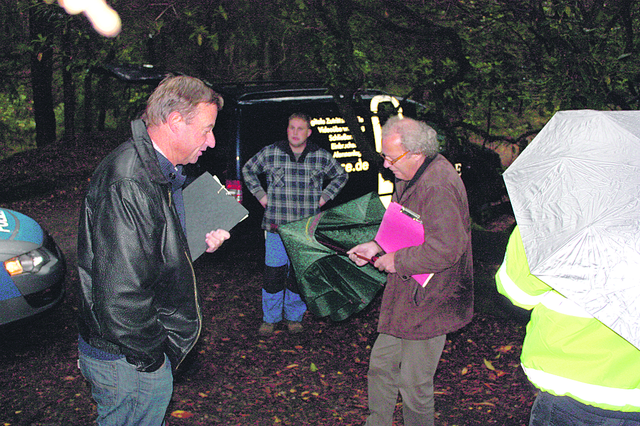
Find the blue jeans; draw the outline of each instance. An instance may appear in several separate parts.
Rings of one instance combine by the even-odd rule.
[[[272,324],[282,321],[284,312],[284,318],[289,321],[298,322],[302,321],[306,308],[306,304],[302,300],[299,294],[294,293],[287,289],[273,294],[266,292],[263,288],[262,295],[263,321]]]
[[[164,425],[164,418],[173,390],[173,379],[170,361],[165,357],[165,364],[153,373],[140,372],[123,358],[112,361],[105,361],[92,358],[80,353],[79,364],[83,376],[91,383],[92,395],[97,404],[98,419],[96,423],[100,426],[157,426]]]
[[[277,281],[269,285],[269,291],[266,291],[263,284],[262,297],[263,321],[269,323],[277,323],[281,321],[283,317],[287,320],[298,322],[302,321],[306,309],[306,305],[299,294],[294,292],[287,288],[286,283],[290,273],[289,269],[292,268],[283,243],[279,235],[274,233],[265,232],[265,262],[266,268],[285,268],[270,279]]]
[[[537,396],[532,409],[530,419],[529,426],[640,426],[640,412],[634,413],[626,413],[601,409],[583,404],[567,396],[555,396],[545,392],[540,391]]]

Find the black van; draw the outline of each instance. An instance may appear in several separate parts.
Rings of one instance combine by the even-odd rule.
[[[261,218],[261,207],[243,184],[241,171],[244,164],[264,146],[280,140],[286,140],[286,131],[289,115],[301,111],[310,116],[313,133],[310,139],[331,153],[349,174],[349,181],[339,195],[329,206],[336,205],[372,191],[389,196],[393,190],[392,181],[382,178],[380,160],[367,155],[358,147],[350,130],[343,119],[333,98],[326,89],[316,83],[296,82],[254,82],[213,86],[224,98],[225,106],[219,113],[214,131],[216,139],[216,148],[205,152],[198,162],[198,167],[218,176],[232,193],[253,213],[251,222],[258,222]],[[354,106],[358,121],[368,140],[375,141],[376,151],[380,150],[380,123],[387,119],[378,112],[400,111],[409,116],[415,116],[417,104],[411,103],[401,107],[398,99],[379,91],[367,91],[359,94]]]
[[[382,167],[382,161],[376,156],[366,155],[362,148],[356,144],[353,136],[340,112],[337,104],[327,88],[316,82],[268,81],[209,85],[223,96],[225,104],[218,116],[214,132],[216,139],[216,149],[206,151],[195,166],[188,168],[194,176],[206,171],[218,177],[232,194],[249,210],[251,216],[238,227],[259,227],[263,211],[257,200],[248,191],[243,182],[241,170],[244,164],[263,147],[276,141],[285,140],[289,116],[298,111],[311,116],[313,132],[311,139],[332,154],[349,174],[349,181],[338,197],[326,206],[336,205],[372,191],[379,193],[385,202],[390,199],[393,188],[393,175]],[[506,195],[500,174],[500,160],[495,152],[471,144],[456,152],[446,152],[444,136],[439,135],[443,153],[460,173],[467,189],[472,217],[480,223],[484,211],[505,200]],[[414,101],[405,101],[381,91],[361,91],[353,103],[355,113],[367,140],[374,145],[370,152],[380,151],[380,128],[388,116],[399,113],[409,117],[417,117],[422,106]],[[152,67],[109,64],[94,68],[95,73],[114,77],[128,84],[146,84],[153,89],[167,73]]]

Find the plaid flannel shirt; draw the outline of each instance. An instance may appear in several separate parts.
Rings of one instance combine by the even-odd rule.
[[[259,199],[267,195],[267,203],[261,227],[266,230],[272,230],[279,225],[317,214],[320,210],[319,203],[321,197],[327,201],[333,199],[345,185],[348,179],[348,175],[342,166],[332,157],[330,153],[313,143],[309,142],[297,161],[287,141],[280,141],[265,147],[247,162],[243,168],[243,177],[250,192]],[[262,186],[258,176],[265,173],[267,185],[266,191]],[[329,183],[323,188],[325,181]]]

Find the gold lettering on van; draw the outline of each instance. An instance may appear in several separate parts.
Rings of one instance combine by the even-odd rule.
[[[346,121],[340,117],[315,117],[311,119],[311,126],[320,134],[327,138],[333,157],[338,160],[342,167],[349,173],[367,171],[369,168],[369,163],[362,160],[362,152],[357,149],[357,145],[353,141],[353,137],[348,126],[344,125]],[[359,116],[357,118],[359,123],[364,123],[364,118]],[[363,125],[362,130],[365,130]]]
[[[334,133],[345,132],[349,132],[349,128],[347,127],[343,127],[335,125],[331,127],[325,126],[318,126],[316,130],[320,133]]]

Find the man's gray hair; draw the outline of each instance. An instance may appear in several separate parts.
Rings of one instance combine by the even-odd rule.
[[[199,103],[215,104],[220,111],[223,106],[223,100],[222,96],[214,91],[202,81],[196,78],[187,76],[171,76],[166,78],[161,82],[148,99],[146,110],[142,117],[147,126],[159,125],[166,122],[169,115],[175,111],[180,113],[185,119],[188,125],[197,113],[197,107]]]
[[[393,116],[386,121],[381,130],[381,135],[383,140],[395,134],[399,135],[402,146],[411,153],[423,154],[428,158],[434,157],[439,151],[439,144],[437,138],[437,132],[431,127],[424,122],[405,117]]]

